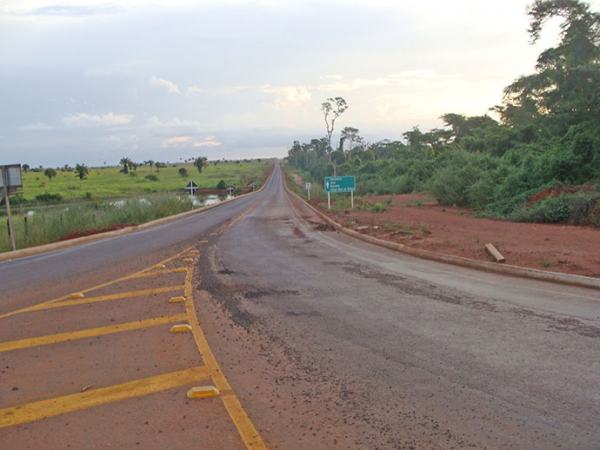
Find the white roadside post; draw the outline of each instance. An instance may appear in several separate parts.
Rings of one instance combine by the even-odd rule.
[[[308,200],[310,200],[310,192],[312,185],[310,182],[307,182],[306,185],[305,184],[308,194]]]

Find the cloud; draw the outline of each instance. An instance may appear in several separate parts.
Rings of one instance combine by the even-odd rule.
[[[305,86],[296,86],[274,87],[266,85],[262,87],[263,92],[275,94],[275,99],[273,106],[276,110],[285,109],[295,109],[303,104],[311,101],[311,94],[309,88]]]
[[[86,17],[98,15],[115,14],[123,11],[122,8],[114,4],[110,4],[87,5],[54,5],[44,6],[33,9],[26,13],[26,15],[31,16],[78,17]]]
[[[426,70],[416,70],[390,74],[383,77],[369,78],[360,78],[344,82],[344,78],[339,76],[327,76],[338,81],[319,85],[318,89],[325,92],[332,91],[353,91],[369,87],[384,87],[405,85],[412,85],[415,81],[428,80],[436,76],[435,70],[424,69]]]
[[[117,115],[111,112],[103,115],[91,115],[84,113],[63,117],[62,120],[63,124],[68,128],[97,127],[111,126],[124,125],[130,123],[133,117],[132,115]]]
[[[178,137],[173,137],[166,139],[162,141],[161,148],[166,148],[186,146],[192,139],[192,137],[188,136],[176,136]]]
[[[194,138],[191,136],[177,136],[173,137],[163,140],[161,144],[161,148],[188,147],[190,143],[192,147],[212,147],[221,145],[221,143],[216,141],[214,134],[206,137],[201,141],[194,141]]]
[[[196,86],[192,86],[190,87],[185,90],[186,95],[191,96],[198,93],[202,92],[202,89]]]
[[[181,94],[178,86],[172,82],[168,80],[161,78],[157,78],[156,76],[152,76],[150,83],[151,86],[161,87],[165,87],[169,93]]]
[[[195,142],[192,147],[209,147],[220,146],[221,144],[222,143],[216,141],[214,135],[212,135],[204,138],[204,140],[200,142]]]

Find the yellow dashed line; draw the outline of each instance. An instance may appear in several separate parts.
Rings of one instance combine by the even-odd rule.
[[[98,389],[91,390],[58,398],[49,399],[0,410],[0,428],[12,426],[89,408],[122,400],[155,393],[191,384],[210,377],[208,367],[203,366],[156,376]]]
[[[144,320],[84,330],[38,337],[25,339],[2,343],[0,343],[0,352],[3,352],[63,342],[115,333],[140,329],[187,320],[187,314],[178,314],[164,317]]]

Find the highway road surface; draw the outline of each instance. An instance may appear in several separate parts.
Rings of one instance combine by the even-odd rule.
[[[600,291],[499,275],[418,259],[360,241],[335,231],[283,187],[282,174],[277,168],[263,191],[159,227],[0,264],[0,449],[90,448],[323,449],[509,449],[600,449]],[[208,396],[188,399],[191,388]]]

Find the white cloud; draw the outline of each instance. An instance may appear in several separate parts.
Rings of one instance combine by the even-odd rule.
[[[185,95],[191,96],[202,92],[202,89],[196,86],[190,86],[192,87],[188,87],[185,92],[187,94]]]
[[[327,76],[338,81],[336,82],[318,85],[318,89],[325,92],[334,91],[343,91],[343,92],[359,90],[363,88],[374,87],[407,86],[416,84],[415,82],[423,81],[427,82],[437,75],[435,70],[426,69],[422,70],[415,70],[391,74],[382,77],[370,78],[361,78],[348,81],[344,81],[344,77],[340,76]]]
[[[169,93],[173,93],[178,94],[180,93],[179,87],[177,85],[170,81],[162,78],[157,78],[156,76],[152,76],[150,83],[151,86],[159,87],[163,87],[166,88]]]
[[[111,112],[103,115],[92,115],[85,113],[81,113],[77,115],[66,116],[62,118],[63,124],[68,128],[97,127],[124,125],[130,123],[133,117],[132,115],[118,115]]]
[[[211,135],[205,137],[202,141],[197,141],[191,136],[176,136],[168,138],[163,140],[161,144],[161,148],[186,147],[192,146],[193,147],[212,147],[221,145],[221,143],[215,140],[215,135]]]
[[[262,87],[263,92],[275,94],[275,99],[273,106],[276,110],[285,109],[294,109],[306,103],[311,101],[311,94],[309,88],[306,86],[296,86],[274,87],[267,85]]]
[[[72,18],[77,17],[84,17],[109,14],[115,14],[124,10],[116,4],[91,4],[89,5],[55,5],[41,6],[33,9],[27,12],[26,15],[33,16],[49,16],[68,17]]]
[[[161,148],[166,148],[186,146],[192,139],[192,137],[188,136],[175,136],[177,137],[173,137],[163,140],[161,144]]]
[[[215,136],[211,135],[204,138],[204,140],[200,142],[195,142],[192,147],[210,147],[219,146],[222,144],[221,143],[215,140]]]

